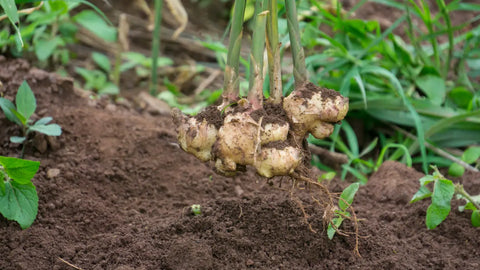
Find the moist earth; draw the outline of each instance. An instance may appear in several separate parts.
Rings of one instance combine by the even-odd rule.
[[[310,230],[299,207],[290,197],[291,180],[285,177],[269,180],[259,177],[250,171],[228,178],[215,174],[212,164],[200,162],[177,146],[174,126],[169,115],[150,115],[127,103],[113,103],[106,99],[92,99],[74,87],[71,81],[32,67],[25,60],[10,60],[0,57],[0,81],[4,84],[0,94],[12,100],[20,83],[26,79],[37,96],[37,118],[51,115],[64,131],[58,139],[48,139],[46,144],[37,138],[27,145],[25,158],[40,161],[42,166],[33,181],[39,194],[39,212],[36,220],[29,229],[23,230],[14,222],[0,217],[0,254],[0,269],[75,269],[117,269],[374,269],[480,269],[480,252],[479,229],[471,227],[469,213],[460,213],[455,202],[446,221],[433,230],[427,230],[424,221],[428,202],[407,203],[419,186],[418,179],[424,175],[397,162],[385,162],[359,191],[353,205],[360,221],[359,257],[354,255],[355,238],[337,235],[329,241],[322,227],[322,211],[311,211],[308,220],[319,231],[315,234]],[[0,119],[0,155],[17,157],[22,149],[19,145],[9,142],[9,136],[18,135],[21,131],[1,114]],[[480,174],[468,172],[459,180],[471,194],[480,194]],[[336,179],[329,183],[330,191],[339,192],[348,184]],[[193,204],[200,204],[202,213],[198,216],[192,215],[189,206]],[[343,229],[353,231],[353,225],[346,223]]]

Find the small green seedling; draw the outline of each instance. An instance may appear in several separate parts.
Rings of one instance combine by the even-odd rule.
[[[469,147],[469,148],[465,150],[461,157],[462,161],[468,164],[472,164],[477,163],[477,167],[480,163],[480,147]],[[448,173],[449,175],[453,176],[458,177],[463,175],[465,171],[465,167],[457,163],[452,163],[449,168]]]
[[[194,215],[197,216],[201,215],[201,205],[199,204],[195,204],[191,205],[191,210]]]
[[[327,233],[328,239],[332,240],[335,234],[339,229],[338,229],[341,225],[344,220],[350,218],[351,214],[348,210],[351,206],[355,195],[359,188],[360,184],[358,183],[353,183],[343,190],[343,191],[338,202],[338,208],[334,212],[334,217],[328,226]]]
[[[474,196],[469,195],[459,183],[455,184],[450,180],[446,179],[438,170],[437,168],[433,166],[434,171],[432,175],[427,175],[419,180],[421,185],[420,189],[413,197],[409,203],[413,203],[427,198],[431,198],[432,202],[427,210],[426,217],[426,225],[428,229],[435,229],[440,223],[444,221],[450,212],[451,208],[451,201],[456,193],[456,199],[461,199],[466,201],[465,205],[459,207],[459,211],[463,212],[465,210],[472,210],[471,222],[474,227],[480,227],[480,195]],[[426,186],[431,183],[433,183],[433,192]]]
[[[35,96],[27,82],[25,80],[19,88],[15,100],[16,106],[8,99],[0,97],[0,106],[4,113],[7,119],[17,124],[22,127],[22,136],[14,136],[10,137],[10,141],[14,143],[24,143],[31,132],[38,132],[50,136],[60,136],[62,132],[61,127],[57,124],[48,124],[52,121],[52,117],[44,117],[32,124],[31,118],[35,111],[37,106]],[[22,150],[22,155],[23,157],[24,148]]]
[[[0,156],[0,212],[5,218],[18,222],[21,228],[25,229],[31,226],[35,219],[38,211],[38,196],[35,187],[31,181],[39,169],[40,162],[7,157]]]

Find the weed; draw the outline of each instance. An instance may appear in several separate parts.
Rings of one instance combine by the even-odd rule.
[[[14,158],[0,156],[0,212],[6,219],[17,221],[23,230],[31,226],[35,219],[38,211],[38,196],[35,187],[31,181],[39,169],[40,162]]]
[[[61,127],[57,124],[48,124],[52,121],[52,117],[44,117],[33,123],[31,118],[35,111],[37,106],[36,100],[34,94],[26,81],[24,81],[18,89],[15,101],[16,106],[8,99],[1,97],[0,100],[0,106],[4,113],[7,119],[19,125],[22,129],[22,137],[14,136],[10,137],[10,141],[14,143],[19,143],[23,144],[21,157],[23,157],[25,146],[25,142],[31,132],[38,132],[50,136],[60,136],[62,132]]]
[[[465,191],[462,185],[458,183],[454,184],[451,180],[446,179],[438,170],[436,167],[433,167],[434,171],[432,175],[427,175],[419,180],[421,185],[419,190],[413,197],[410,202],[413,203],[427,198],[431,198],[431,203],[427,210],[426,217],[426,225],[428,229],[433,229],[435,228],[444,221],[450,212],[451,208],[451,201],[456,194],[456,199],[467,201],[465,205],[459,207],[459,211],[472,210],[471,219],[472,226],[480,227],[480,195],[472,196]],[[426,186],[431,183],[433,183],[433,192]]]
[[[201,205],[199,204],[193,204],[192,206],[191,204],[191,208],[190,206],[192,213],[196,216],[198,216],[202,214],[201,209]]]

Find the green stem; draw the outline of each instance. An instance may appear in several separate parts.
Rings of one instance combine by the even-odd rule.
[[[263,62],[265,46],[266,25],[266,21],[268,13],[265,9],[268,0],[256,0],[257,2],[255,11],[256,17],[255,15],[254,30],[252,40],[252,46],[250,58],[249,90],[248,98],[254,110],[262,108],[263,102],[263,84],[264,80],[263,75]]]
[[[162,0],[155,0],[154,4],[155,12],[155,19],[154,21],[155,25],[153,38],[152,45],[152,66],[151,73],[150,94],[154,97],[157,93],[157,83],[158,79],[157,77],[158,59],[160,47],[160,36],[162,8]]]
[[[297,13],[295,4],[295,0],[285,0],[285,6],[287,17],[287,23],[290,39],[293,58],[294,68],[293,73],[296,87],[302,84],[307,81],[307,74],[305,62],[305,56],[304,51],[301,45],[301,39],[298,21],[297,20]]]
[[[451,60],[453,56],[454,44],[454,39],[452,27],[450,17],[444,0],[437,0],[437,3],[444,18],[447,28],[449,44],[447,59],[444,72],[444,77],[447,78],[448,74],[449,69],[450,71]]]
[[[268,5],[269,15],[267,19],[267,43],[266,41],[268,59],[269,73],[270,97],[271,101],[275,104],[279,104],[281,102],[281,98],[283,94],[282,88],[281,73],[280,45],[279,41],[278,26],[278,21],[277,0],[268,0]]]
[[[455,191],[456,193],[461,195],[465,198],[477,208],[477,210],[480,210],[480,205],[473,200],[473,199],[465,190],[462,184],[457,183],[455,186]]]
[[[239,67],[240,53],[242,38],[242,33],[244,14],[245,12],[246,0],[236,0],[234,6],[234,12],[233,14],[229,42],[226,67],[225,66],[224,85],[224,91],[222,95],[224,100],[222,105],[228,104],[236,100],[239,94]]]

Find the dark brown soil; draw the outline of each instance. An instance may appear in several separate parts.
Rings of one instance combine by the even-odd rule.
[[[30,67],[23,60],[7,61],[0,59],[0,81],[4,84],[3,95],[12,99],[22,80],[27,79],[38,99],[37,117],[49,115],[63,127],[64,134],[42,154],[29,145],[25,158],[41,161],[41,169],[34,179],[39,195],[39,215],[31,228],[22,231],[16,223],[0,218],[0,255],[0,269],[74,269],[65,262],[82,269],[362,269],[480,269],[480,252],[479,229],[471,227],[468,213],[457,212],[455,204],[447,220],[434,230],[427,230],[424,223],[427,201],[409,205],[408,201],[418,187],[418,180],[422,174],[399,163],[387,162],[370,179],[367,185],[361,187],[354,204],[360,222],[360,259],[353,254],[355,241],[353,237],[336,236],[331,242],[323,231],[313,234],[303,220],[303,214],[288,192],[278,188],[281,179],[283,187],[288,189],[292,182],[286,178],[268,181],[247,172],[230,179],[216,175],[208,164],[204,164],[179,149],[170,116],[141,114],[125,105],[112,104],[105,100],[94,100],[83,98],[72,89],[72,82]],[[18,156],[20,147],[9,142],[9,137],[20,131],[0,114],[0,156]],[[467,173],[461,180],[472,194],[480,194],[480,174]],[[322,228],[322,213],[312,211],[308,221],[316,228]],[[189,208],[193,204],[201,204],[202,214],[198,216],[191,215]],[[333,191],[340,191],[347,183],[333,181],[330,187]],[[61,170],[58,176],[49,175],[53,169]],[[344,229],[351,230],[351,224],[346,223]]]

